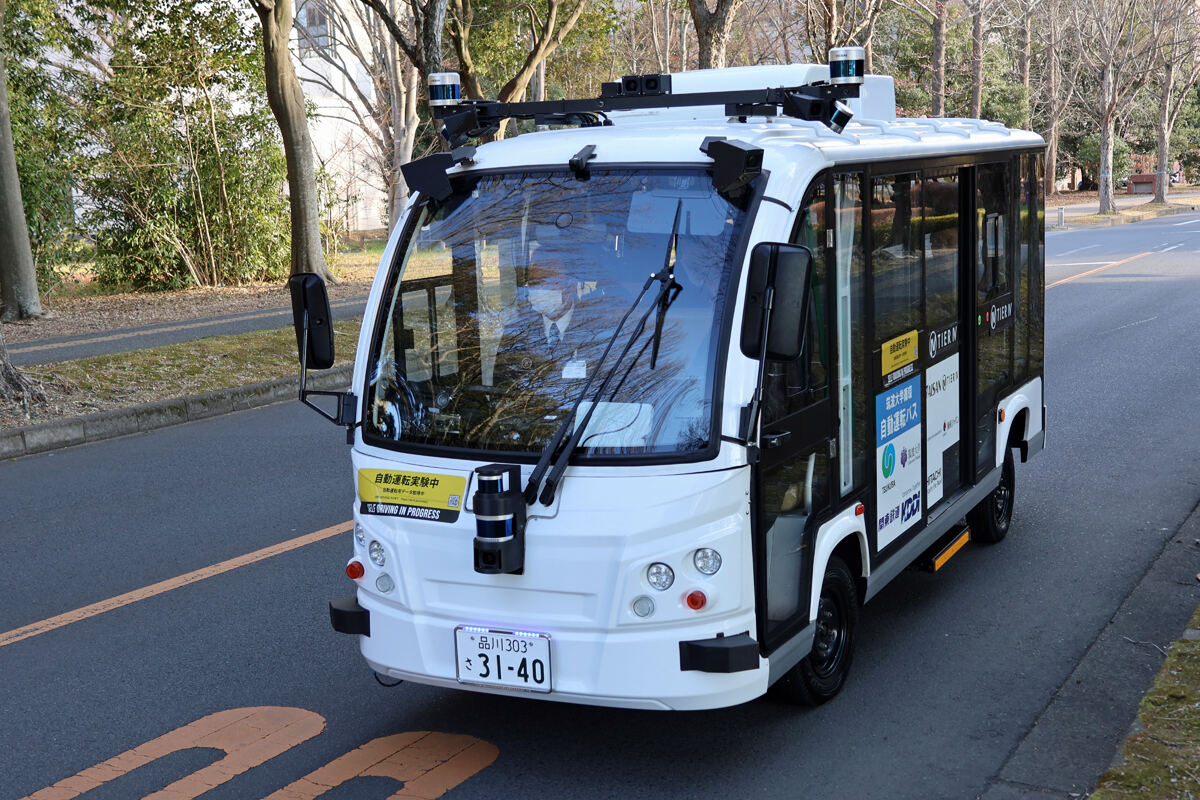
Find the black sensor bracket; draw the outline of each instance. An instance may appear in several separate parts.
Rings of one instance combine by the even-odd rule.
[[[441,124],[440,132],[451,147],[460,147],[471,139],[494,134],[505,119],[533,120],[539,124],[579,125],[583,127],[611,124],[606,117],[608,112],[618,111],[723,105],[728,116],[786,116],[829,124],[836,100],[859,97],[860,84],[833,84],[823,81],[801,86],[675,94],[670,94],[670,75],[627,76],[619,82],[604,83],[600,98],[506,103],[487,100],[469,100],[433,109]]]

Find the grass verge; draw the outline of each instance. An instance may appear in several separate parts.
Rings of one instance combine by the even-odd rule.
[[[34,424],[64,417],[69,417],[284,378],[298,375],[297,344],[292,327],[237,335],[209,337],[185,343],[22,368],[23,373],[37,381],[48,401],[26,409],[0,407],[0,429]],[[336,366],[353,362],[361,320],[345,319],[334,323]]]
[[[1100,779],[1092,800],[1117,800],[1123,798],[1138,798],[1142,800],[1200,800],[1200,640],[1179,639],[1172,647],[1154,685],[1141,702],[1138,719],[1143,729],[1127,737],[1122,750],[1122,764],[1107,771]],[[1200,631],[1200,608],[1187,627]]]

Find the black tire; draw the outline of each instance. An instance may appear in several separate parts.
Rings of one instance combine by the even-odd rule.
[[[1015,499],[1015,463],[1011,447],[1006,453],[1002,468],[1000,484],[979,505],[968,513],[967,520],[971,530],[971,538],[976,541],[988,544],[996,543],[1004,539],[1010,527]]]
[[[854,577],[844,562],[836,557],[831,557],[827,566],[821,589],[813,647],[809,655],[781,677],[769,690],[773,699],[796,704],[815,706],[825,703],[839,692],[847,679],[853,658],[853,642],[859,614],[859,601]]]

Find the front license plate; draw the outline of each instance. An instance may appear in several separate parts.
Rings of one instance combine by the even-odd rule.
[[[455,630],[456,662],[458,682],[549,693],[551,689],[550,636],[539,633],[487,629],[470,626],[457,626]]]

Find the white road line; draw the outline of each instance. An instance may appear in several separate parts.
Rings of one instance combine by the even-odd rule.
[[[1128,328],[1144,324],[1158,319],[1158,315],[1150,318],[1137,321],[1123,325],[1105,332],[1105,333],[1114,332]]]
[[[1174,223],[1173,226],[1180,226],[1189,225],[1193,224],[1200,223],[1200,219],[1194,219],[1178,223]]]
[[[1158,251],[1156,252],[1162,253],[1167,253],[1182,246],[1178,244]]]
[[[1095,248],[1101,246],[1098,244],[1092,244],[1094,245],[1089,245],[1078,248],[1061,253],[1060,255],[1063,256],[1069,255],[1080,252],[1084,250]]]

